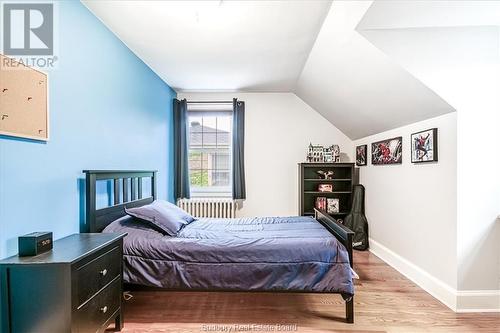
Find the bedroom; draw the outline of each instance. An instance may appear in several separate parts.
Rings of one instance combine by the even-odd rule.
[[[190,331],[381,331],[494,332],[500,325],[500,185],[498,143],[500,68],[500,1],[75,1],[1,2],[0,143],[0,321],[1,332],[58,332],[112,330],[117,322],[123,332]],[[140,218],[128,218],[124,208],[149,205],[155,198],[169,217],[177,203],[197,219],[176,225],[172,236]],[[76,252],[91,232],[108,228],[130,234],[112,239],[110,266],[122,275],[104,266],[84,279],[71,278],[87,272],[110,245],[108,238],[95,238],[82,254]],[[20,236],[34,232],[52,232],[53,249],[38,255],[18,257]],[[162,245],[143,244],[170,265],[131,264],[136,250],[130,230],[139,230]],[[350,250],[347,228],[352,217],[368,223],[369,250]],[[186,262],[170,258],[169,253],[215,264],[223,257],[242,266],[248,258],[248,269],[186,268]],[[217,207],[217,223],[207,219],[193,205]],[[112,305],[98,302],[110,286],[121,292]],[[433,155],[420,153],[418,139],[428,139],[434,138]],[[309,144],[318,145],[324,160],[308,154]],[[314,208],[328,208],[328,201],[333,205],[330,213],[314,215]],[[189,244],[175,251],[165,250],[178,240]],[[88,287],[89,292],[74,296],[79,283]],[[128,219],[132,225],[118,225],[117,218]],[[29,109],[37,116],[17,117]],[[332,179],[316,171],[334,171]],[[305,267],[288,260],[296,257]]]

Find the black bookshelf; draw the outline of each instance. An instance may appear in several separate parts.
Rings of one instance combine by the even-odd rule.
[[[354,163],[299,163],[299,215],[304,216],[314,216],[314,210],[317,197],[335,198],[339,198],[339,213],[335,213],[329,214],[335,218],[343,219],[350,211],[352,199],[352,190],[353,186],[356,182]],[[322,192],[318,191],[318,184],[332,184],[333,188],[333,192]],[[333,171],[332,179],[321,179],[317,172],[318,170],[329,171]]]

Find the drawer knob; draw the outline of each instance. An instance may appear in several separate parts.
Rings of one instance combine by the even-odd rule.
[[[107,272],[107,269],[104,269],[100,271],[100,273],[102,276],[106,276]]]
[[[103,306],[105,307],[100,308],[100,310],[102,313],[106,313],[108,311],[108,307],[107,306]]]

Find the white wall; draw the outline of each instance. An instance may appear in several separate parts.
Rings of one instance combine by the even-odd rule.
[[[500,157],[498,145],[498,127],[500,123],[500,42],[500,31],[498,26],[477,26],[415,29],[377,30],[363,33],[371,42],[396,60],[407,70],[435,91],[457,110],[457,265],[457,310],[462,311],[500,311],[500,221],[499,217],[500,213]],[[409,11],[406,16],[413,17],[414,13]]]
[[[304,161],[309,142],[321,144],[339,144],[342,152],[346,152],[349,156],[343,155],[343,161],[351,160],[353,150],[352,141],[309,106],[292,93],[179,93],[177,98],[185,98],[189,100],[231,100],[235,98],[245,101],[246,111],[245,136],[245,161],[247,196],[242,208],[236,215],[241,216],[277,216],[296,215],[298,211],[298,163]]]
[[[366,213],[369,223],[372,250],[425,288],[432,294],[453,306],[453,291],[457,285],[456,221],[457,197],[456,179],[457,173],[456,156],[457,116],[455,112],[377,134],[355,141],[355,145],[368,144],[368,166],[360,167],[360,182],[366,187]],[[433,127],[438,127],[438,163],[411,164],[410,145],[410,134]],[[403,136],[403,163],[399,165],[371,165],[371,143],[396,136]],[[403,261],[411,263],[419,274],[404,271],[406,267],[400,267]]]
[[[466,309],[474,308],[487,309],[495,309],[500,312],[500,218],[500,159],[499,148],[500,100],[500,66],[486,66],[482,68],[471,68],[467,71],[461,70],[463,80],[469,82],[469,86],[455,92],[458,109],[458,150],[458,257],[459,269],[458,273],[459,295],[459,308]]]

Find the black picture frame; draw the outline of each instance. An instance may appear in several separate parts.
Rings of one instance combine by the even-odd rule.
[[[419,163],[438,162],[438,128],[431,128],[426,130],[425,130],[410,134],[411,150],[411,163]],[[427,133],[427,136],[424,134]]]
[[[367,145],[366,144],[362,145],[356,146],[356,166],[366,166],[367,164]]]
[[[402,144],[404,139],[400,136],[375,142],[371,144],[371,155],[372,165],[381,165],[402,164],[403,148]],[[385,150],[388,149],[389,151]]]

